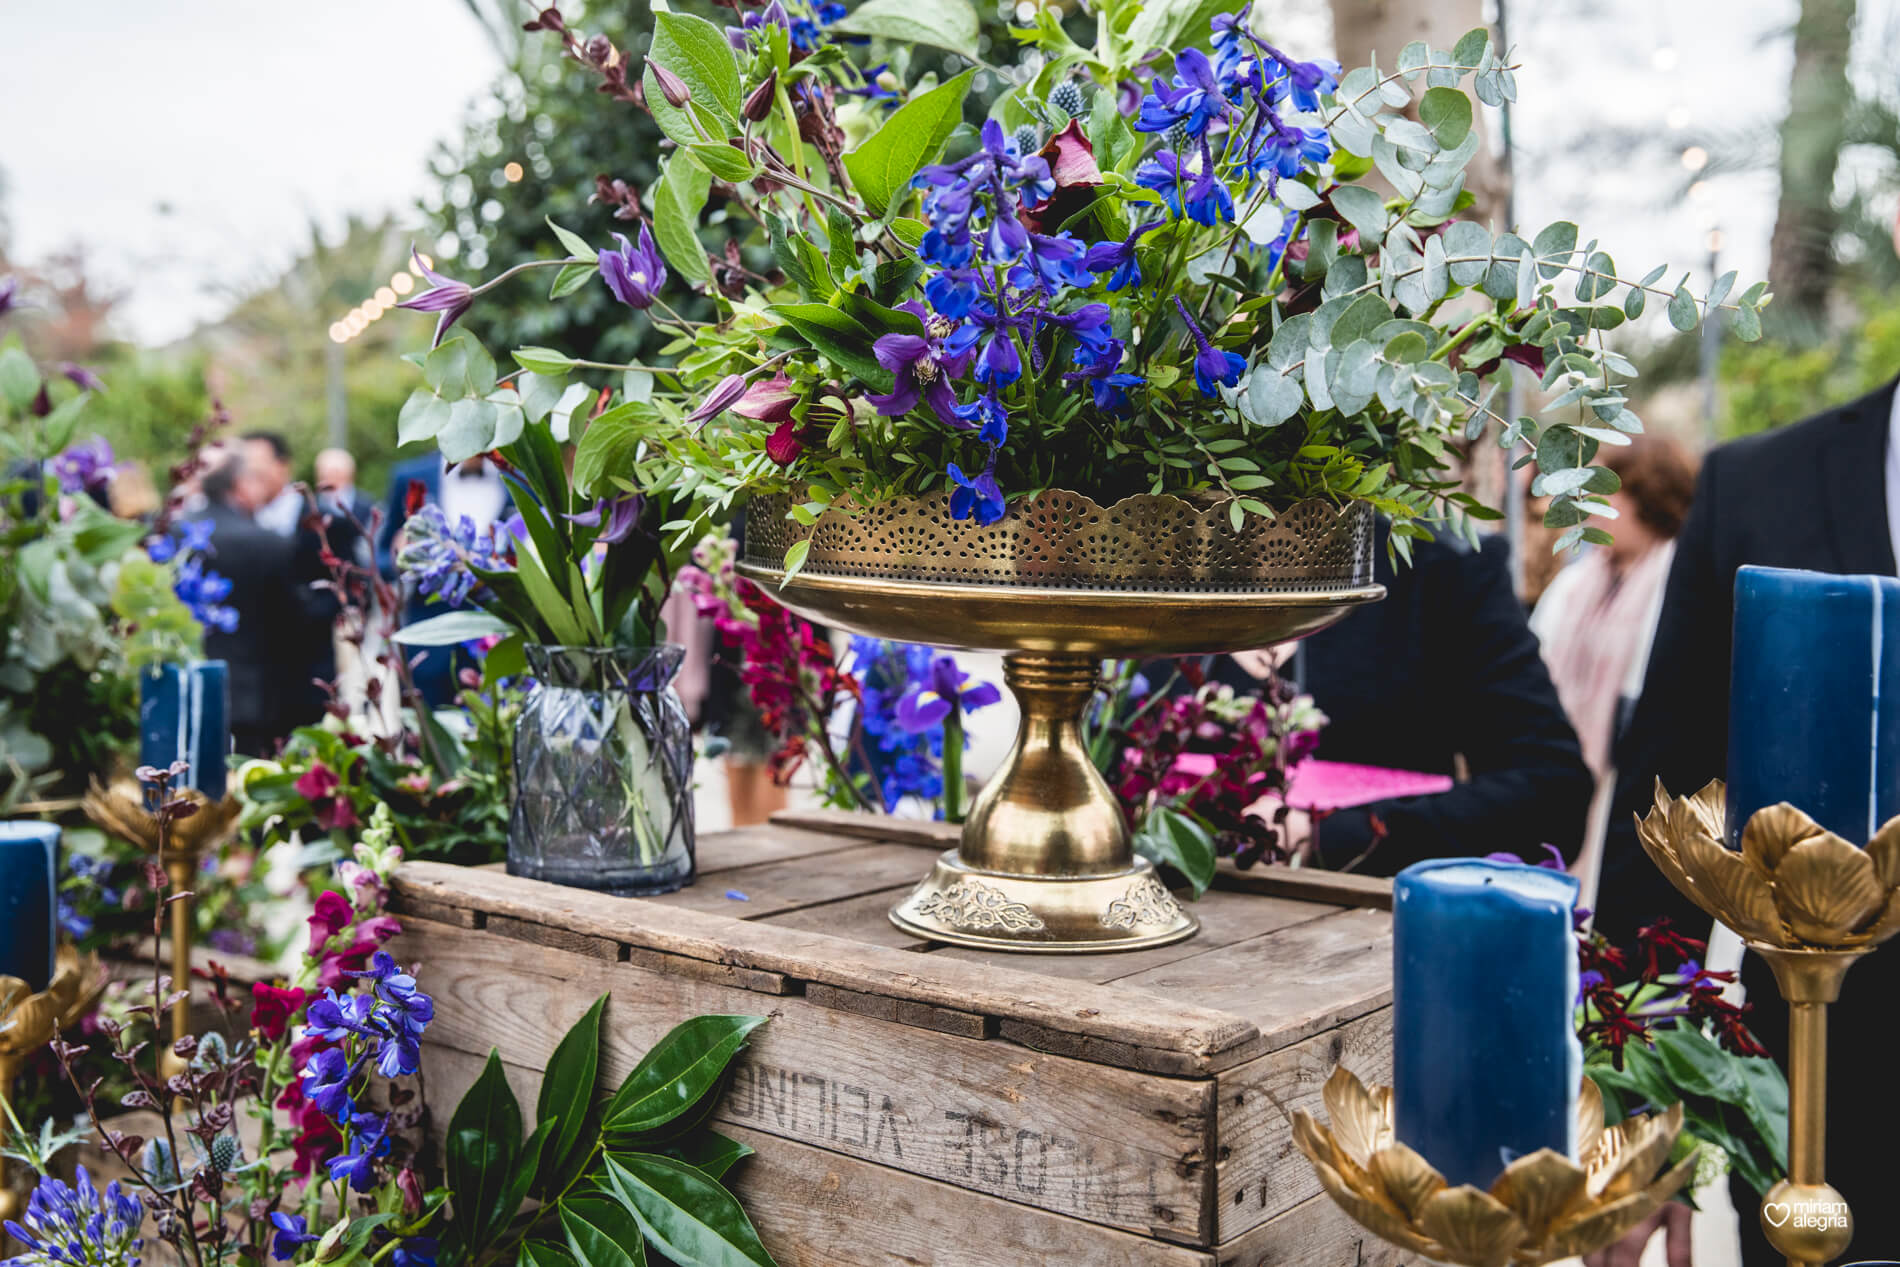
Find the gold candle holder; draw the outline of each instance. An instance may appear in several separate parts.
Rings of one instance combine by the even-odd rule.
[[[1745,823],[1739,852],[1725,848],[1725,786],[1717,779],[1692,796],[1673,800],[1658,781],[1654,809],[1637,823],[1639,838],[1653,862],[1687,898],[1738,935],[1768,963],[1789,1009],[1789,1176],[1766,1194],[1759,1214],[1764,1235],[1792,1267],[1819,1267],[1846,1251],[1854,1233],[1852,1215],[1844,1199],[1824,1178],[1827,1075],[1827,1007],[1837,999],[1847,969],[1900,930],[1900,816],[1890,820],[1860,849],[1786,802],[1759,809]]]
[[[190,895],[205,850],[226,838],[242,809],[236,798],[229,796],[214,804],[194,788],[175,789],[168,794],[190,800],[198,807],[194,813],[171,821],[163,832],[158,816],[148,807],[145,788],[135,779],[121,776],[105,786],[94,780],[83,801],[87,816],[101,829],[139,845],[164,865],[172,893]],[[170,903],[171,973],[173,990],[184,994],[171,1013],[172,1042],[189,1036],[192,983],[191,960],[194,932],[189,895]],[[160,1056],[160,1072],[167,1078],[184,1070],[185,1063],[166,1047]]]
[[[31,1055],[91,1010],[106,986],[107,976],[95,955],[80,956],[69,946],[61,946],[52,983],[43,991],[33,993],[22,979],[0,975],[0,1100],[5,1100],[11,1113],[13,1086]],[[10,1184],[6,1160],[0,1158],[0,1220],[18,1219],[24,1206]],[[0,1114],[0,1146],[4,1146],[8,1130],[8,1114]]]
[[[1331,1129],[1299,1110],[1293,1113],[1294,1142],[1313,1165],[1327,1194],[1352,1218],[1382,1240],[1439,1263],[1470,1267],[1530,1267],[1588,1254],[1615,1242],[1668,1201],[1694,1174],[1696,1153],[1664,1170],[1682,1127],[1682,1107],[1605,1128],[1601,1095],[1586,1077],[1581,1086],[1577,1115],[1579,1161],[1545,1148],[1511,1163],[1487,1191],[1469,1185],[1452,1187],[1428,1160],[1396,1138],[1391,1088],[1367,1089],[1355,1075],[1337,1067],[1323,1090]]]

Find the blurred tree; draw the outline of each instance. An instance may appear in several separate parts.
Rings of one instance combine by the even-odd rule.
[[[1820,322],[1835,274],[1835,238],[1840,219],[1835,206],[1835,181],[1846,136],[1853,94],[1847,73],[1857,0],[1802,0],[1793,34],[1794,54],[1788,115],[1781,128],[1779,204],[1771,244],[1769,279],[1777,301],[1771,310],[1783,320]]]

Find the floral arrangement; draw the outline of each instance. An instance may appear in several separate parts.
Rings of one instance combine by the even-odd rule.
[[[594,1004],[562,1041],[548,1065],[531,1133],[494,1054],[446,1124],[440,1181],[424,1166],[421,1054],[435,1002],[385,948],[401,927],[387,911],[389,876],[402,857],[388,809],[379,808],[315,905],[301,962],[287,982],[254,985],[246,1033],[190,1036],[161,1049],[150,1039],[182,996],[158,966],[141,1001],[96,1022],[130,1081],[117,1105],[149,1114],[133,1135],[113,1112],[104,1081],[80,1081],[84,1046],[56,1039],[52,1050],[86,1110],[91,1132],[20,1131],[12,1153],[42,1175],[21,1221],[5,1224],[22,1251],[6,1267],[83,1263],[136,1267],[154,1237],[183,1262],[389,1263],[394,1267],[644,1261],[646,1245],[673,1261],[757,1267],[773,1261],[720,1177],[751,1150],[704,1125],[729,1065],[763,1017],[706,1016],[687,1021],[659,1040],[609,1098],[598,1080],[605,996]],[[128,1174],[100,1189],[82,1165],[70,1183],[53,1175],[57,1153],[88,1132]],[[142,769],[163,833],[197,807],[172,789],[183,764],[168,770]],[[171,894],[162,867],[147,863],[154,964]]]
[[[1016,34],[1023,63],[992,69],[979,58],[977,16],[967,0],[867,3],[852,11],[779,0],[725,28],[686,13],[658,12],[643,68],[603,36],[585,37],[550,7],[532,23],[603,79],[604,102],[642,104],[676,148],[642,201],[652,218],[607,251],[556,225],[561,255],[523,262],[481,285],[441,278],[407,305],[439,313],[436,339],[489,288],[532,268],[556,268],[555,297],[600,278],[618,300],[673,335],[667,367],[590,364],[550,348],[517,348],[518,385],[436,372],[405,413],[404,440],[434,437],[452,460],[508,444],[550,402],[595,372],[636,375],[642,388],[580,434],[574,480],[584,496],[665,489],[696,504],[680,533],[756,494],[790,492],[806,523],[832,504],[948,491],[953,513],[993,522],[1013,498],[1061,484],[1102,499],[1152,491],[1224,507],[1235,526],[1307,498],[1368,502],[1390,519],[1397,553],[1441,523],[1472,533],[1471,516],[1492,517],[1449,474],[1455,447],[1489,434],[1533,452],[1558,547],[1602,539],[1616,477],[1591,459],[1641,429],[1624,393],[1635,368],[1603,340],[1657,298],[1683,330],[1722,310],[1741,339],[1758,338],[1765,285],[1735,295],[1732,273],[1699,298],[1659,268],[1631,281],[1568,221],[1524,237],[1467,220],[1463,170],[1481,144],[1472,103],[1515,99],[1515,69],[1480,28],[1446,50],[1408,44],[1385,71],[1304,60],[1272,44],[1252,9],[1178,0],[1102,0],[1084,43],[1048,8]],[[1495,392],[1512,367],[1529,367],[1552,398],[1539,416],[1503,416]],[[971,69],[906,83],[904,72],[921,45]],[[714,320],[686,321],[664,299],[688,287],[707,296]],[[424,367],[473,361],[443,342]]]
[[[222,603],[229,583],[204,566],[210,543],[197,537],[156,536],[143,551],[146,526],[114,516],[106,500],[115,467],[111,447],[98,438],[74,443],[88,398],[104,386],[89,369],[66,364],[44,373],[14,338],[0,346],[0,594],[0,801],[21,800],[76,784],[91,772],[104,770],[137,740],[137,670],[149,664],[197,655],[204,627],[231,628],[235,614]],[[0,297],[14,293],[10,279],[0,283]]]
[[[1231,857],[1242,869],[1260,862],[1298,862],[1297,851],[1287,832],[1284,796],[1290,770],[1315,751],[1326,719],[1311,699],[1271,673],[1254,694],[1239,694],[1230,686],[1206,681],[1200,659],[1174,661],[1159,691],[1133,663],[1114,666],[1092,714],[1089,745],[1124,808],[1140,853],[1180,874],[1199,896],[1212,881],[1218,857]]]
[[[855,637],[843,661],[811,625],[772,600],[760,587],[733,572],[735,545],[724,537],[710,536],[701,541],[678,575],[702,615],[711,618],[774,745],[768,766],[782,784],[814,753],[820,765],[819,790],[827,805],[891,812],[911,798],[926,806],[934,816],[961,822],[965,809],[961,758],[968,743],[963,715],[1001,699],[996,685],[971,681],[951,656],[931,648]]]

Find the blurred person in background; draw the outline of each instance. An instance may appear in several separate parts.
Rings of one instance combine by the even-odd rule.
[[[255,508],[254,516],[258,525],[282,537],[291,538],[297,534],[304,514],[305,504],[303,494],[293,486],[291,466],[292,451],[287,440],[281,433],[269,430],[251,430],[240,437],[248,478],[256,480],[262,492],[262,500]]]
[[[1575,872],[1582,883],[1581,905],[1593,907],[1615,777],[1611,753],[1640,694],[1677,537],[1694,495],[1695,465],[1680,445],[1665,436],[1649,435],[1628,446],[1603,448],[1598,459],[1618,475],[1622,487],[1607,498],[1618,515],[1610,524],[1612,544],[1587,551],[1556,573],[1536,605],[1530,624],[1596,784]]]
[[[351,452],[340,448],[326,448],[317,454],[313,466],[318,510],[328,517],[326,536],[332,552],[366,569],[374,565],[373,549],[367,537],[375,507],[370,498],[356,487],[357,464]]]
[[[205,630],[205,657],[227,662],[234,749],[245,756],[268,755],[293,727],[315,717],[299,716],[299,675],[303,670],[303,633],[312,619],[324,619],[318,596],[293,576],[293,542],[256,524],[255,510],[269,499],[270,475],[252,470],[243,449],[208,450],[198,485],[205,502],[200,518],[212,523],[211,546],[215,568],[232,583],[228,602],[239,615],[235,631]]]

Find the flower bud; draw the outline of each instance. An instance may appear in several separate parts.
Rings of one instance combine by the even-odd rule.
[[[611,41],[603,34],[596,34],[587,39],[583,47],[586,58],[593,64],[603,66],[609,63],[614,51]]]
[[[677,109],[684,109],[691,100],[691,92],[686,83],[675,74],[656,61],[649,59],[647,64],[668,103]]]
[[[755,123],[763,122],[770,116],[775,103],[777,86],[776,71],[774,71],[746,97],[742,107],[743,118]]]

